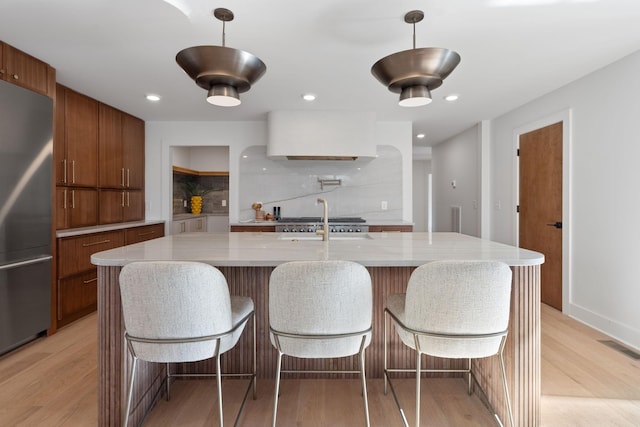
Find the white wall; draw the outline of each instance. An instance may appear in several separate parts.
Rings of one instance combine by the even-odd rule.
[[[478,126],[474,126],[446,141],[433,147],[433,161],[432,159],[434,204],[434,231],[452,231],[451,206],[461,206],[462,227],[461,232],[468,235],[480,236],[480,169],[479,165],[480,149],[479,131]],[[455,187],[451,184],[455,180]]]
[[[172,151],[172,165],[184,168],[191,169],[190,151],[190,147],[175,147]]]
[[[414,225],[413,230],[416,232],[423,232],[428,231],[428,215],[427,215],[429,207],[428,202],[429,198],[428,189],[428,178],[431,173],[431,159],[425,159],[415,160],[414,158],[413,165],[413,219]]]
[[[514,148],[516,131],[529,124],[571,109],[570,143],[563,162],[565,168],[570,168],[571,187],[563,190],[568,203],[569,216],[563,218],[563,234],[568,238],[569,258],[563,261],[568,271],[569,283],[562,284],[565,297],[564,312],[640,350],[640,295],[638,258],[639,254],[640,222],[637,215],[640,210],[640,198],[636,187],[640,184],[640,139],[639,135],[640,89],[637,79],[640,62],[640,51],[611,65],[493,120],[491,124],[491,207],[491,239],[510,244],[515,243],[516,168]]]
[[[206,146],[229,147],[229,219],[231,223],[238,222],[240,209],[239,202],[239,165],[241,153],[250,146],[267,144],[267,122],[146,122],[146,218],[170,221],[172,216],[172,156],[171,147],[202,147]],[[412,221],[412,139],[410,122],[377,122],[375,128],[375,145],[394,145],[402,154],[402,218],[397,218],[406,221]],[[384,176],[385,171],[381,169],[380,174]]]
[[[219,146],[215,147],[190,147],[190,159],[191,169],[199,171],[229,171],[229,147],[225,146]]]

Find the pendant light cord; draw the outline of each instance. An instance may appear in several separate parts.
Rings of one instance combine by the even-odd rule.
[[[226,21],[223,20],[223,24],[222,41],[222,47],[225,47],[226,43],[226,34],[225,29],[226,25]],[[415,40],[414,43],[415,45]]]
[[[416,47],[416,34],[415,27],[416,23],[414,19],[413,24],[413,48],[415,51]]]

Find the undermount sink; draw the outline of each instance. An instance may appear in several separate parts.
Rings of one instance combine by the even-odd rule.
[[[278,240],[296,241],[322,241],[322,236],[309,233],[284,233],[279,235]],[[365,233],[361,234],[349,234],[348,235],[342,234],[338,235],[334,234],[330,234],[329,241],[334,240],[340,240],[344,241],[355,240],[362,240],[373,239],[370,235]]]

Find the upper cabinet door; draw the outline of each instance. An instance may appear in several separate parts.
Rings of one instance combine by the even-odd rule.
[[[145,166],[144,162],[145,150],[145,125],[144,121],[123,112],[122,119],[123,161],[123,165],[125,172],[125,183],[127,188],[140,189],[144,189],[144,182]]]
[[[98,102],[93,99],[67,88],[65,103],[65,128],[67,185],[97,187],[98,153]]]
[[[0,68],[5,71],[2,74],[2,78],[7,81],[45,95],[52,96],[54,88],[50,84],[50,80],[55,81],[55,71],[47,64],[5,43],[0,43],[2,46],[1,58],[2,64]]]
[[[66,158],[65,129],[65,109],[66,89],[64,86],[57,84],[56,87],[54,102],[54,117],[53,128],[54,132],[53,157],[55,176],[55,181],[56,185],[65,185],[67,176],[66,166],[67,164]]]
[[[99,153],[99,187],[122,188],[126,187],[126,173],[123,163],[123,152],[122,148],[123,144],[122,131],[122,112],[104,104],[99,104],[99,137],[98,141]]]

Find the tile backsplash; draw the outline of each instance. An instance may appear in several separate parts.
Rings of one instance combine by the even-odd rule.
[[[316,205],[317,198],[323,198],[328,201],[330,217],[362,217],[368,220],[396,220],[402,218],[402,163],[401,152],[393,146],[381,145],[377,147],[378,156],[374,159],[358,161],[270,160],[266,155],[266,146],[252,146],[243,151],[240,161],[239,217],[240,221],[250,220],[255,217],[255,212],[250,206],[255,202],[262,202],[264,211],[273,213],[273,206],[281,206],[281,217],[314,216],[322,216],[322,205]],[[320,180],[327,180],[323,189]],[[385,201],[386,209],[381,208]]]
[[[222,215],[228,215],[229,187],[229,176],[199,176],[195,177],[191,177],[200,188],[205,189],[214,189],[212,191],[203,196],[203,200],[202,213]],[[184,188],[183,181],[186,175],[181,173],[173,172],[173,215],[187,213],[191,212],[190,205],[190,201]],[[224,201],[226,201],[226,205],[222,206]]]

